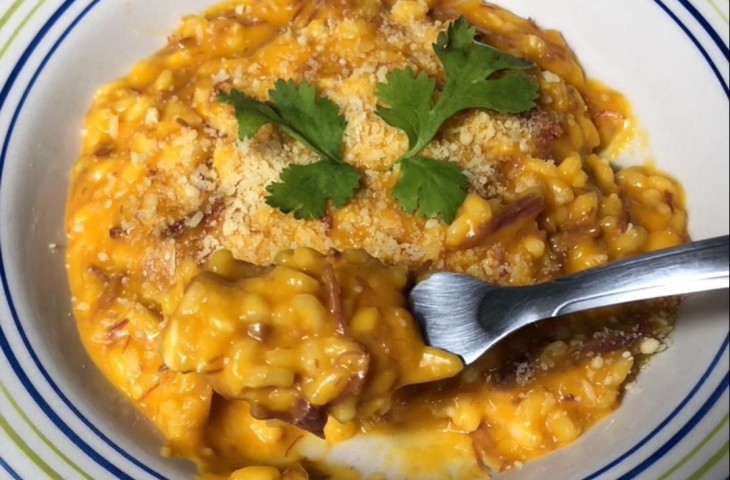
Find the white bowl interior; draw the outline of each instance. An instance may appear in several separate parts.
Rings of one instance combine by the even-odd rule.
[[[78,154],[81,123],[96,88],[126,72],[134,63],[160,48],[182,14],[203,9],[208,0],[162,0],[150,1],[100,2],[64,39],[32,86],[9,139],[0,195],[3,259],[15,309],[30,346],[61,392],[92,424],[133,457],[169,476],[190,475],[190,465],[160,460],[158,453],[161,439],[111,387],[94,368],[81,345],[70,311],[63,248],[65,241],[63,223],[70,167]],[[657,13],[655,4],[630,0],[590,2],[590,9],[583,0],[526,3],[513,0],[500,2],[519,13],[537,18],[540,24],[562,30],[592,76],[627,93],[642,124],[650,134],[651,154],[633,160],[643,161],[655,158],[658,165],[682,181],[686,188],[693,236],[701,238],[728,233],[728,101],[717,80],[690,42],[668,16]],[[644,439],[684,400],[711,363],[727,335],[728,295],[707,294],[688,302],[674,338],[675,345],[652,362],[618,413],[592,430],[575,445],[504,478],[543,478],[547,471],[552,478],[567,478],[580,472],[588,474],[627,451],[627,447]],[[19,79],[17,88],[30,82],[34,68],[26,68]],[[657,19],[650,24],[644,23],[646,18]],[[41,63],[34,57],[28,65]],[[657,54],[671,49],[672,55]],[[596,458],[599,441],[601,459]]]

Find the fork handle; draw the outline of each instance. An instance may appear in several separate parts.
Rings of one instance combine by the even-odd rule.
[[[588,270],[544,284],[544,294],[555,301],[548,316],[552,317],[607,306],[640,300],[727,288],[729,284],[729,237],[725,235],[612,263],[602,267]]]

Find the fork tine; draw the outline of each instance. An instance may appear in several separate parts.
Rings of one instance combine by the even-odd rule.
[[[488,284],[468,276],[443,273],[436,273],[418,284],[409,292],[414,317],[421,323],[426,341],[429,345],[446,350],[462,357],[466,364],[471,363],[481,356],[490,344],[489,336],[478,323],[478,310],[484,296],[491,288]]]

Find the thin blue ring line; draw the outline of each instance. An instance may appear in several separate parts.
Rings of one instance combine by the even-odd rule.
[[[646,444],[670,423],[696,394],[709,377],[721,360],[723,355],[729,346],[730,335],[726,335],[723,346],[716,355],[706,371],[695,386],[680,404],[669,414],[667,418],[639,442],[621,456],[588,477],[583,480],[592,480],[616,466],[625,460]],[[702,415],[698,417],[699,412],[688,421],[679,431],[684,432],[681,437],[682,439],[700,421],[706,412],[702,410]],[[643,467],[640,472],[645,470],[651,466],[658,458],[652,454],[639,465]],[[717,402],[717,398],[710,397],[707,401],[708,404],[713,399],[711,407]],[[644,465],[644,464],[651,459],[650,464]],[[635,469],[639,469],[638,465]]]
[[[3,331],[0,327],[0,345],[16,374],[35,402],[64,434],[85,453],[112,474],[121,479],[133,479],[129,475],[106,459],[82,439],[58,416],[32,383],[15,356]],[[165,477],[136,459],[106,436],[83,415],[63,393],[50,376],[35,353],[23,329],[13,303],[5,273],[2,251],[2,245],[0,245],[0,278],[10,311],[22,340],[36,366],[56,394],[79,419],[95,434],[123,457],[144,471],[161,480]],[[98,4],[100,0],[92,0],[67,27],[49,50],[26,86],[11,120],[0,156],[0,180],[10,139],[21,110],[32,88],[51,57],[68,35],[89,12]],[[7,99],[10,90],[31,55],[51,28],[76,0],[66,0],[53,14],[36,35],[21,56],[0,93],[0,110]]]
[[[727,373],[723,380],[708,399],[693,416],[687,424],[678,431],[675,435],[640,464],[633,469],[622,476],[617,480],[630,480],[650,466],[666,454],[694,428],[711,409],[729,387],[729,377]]]
[[[20,69],[27,61],[28,52],[34,50],[40,40],[37,36],[30,45],[13,71],[13,75],[9,79],[6,85],[0,93],[0,106],[5,102],[10,88],[18,75]],[[17,313],[12,306],[12,301],[7,286],[4,286],[11,307],[11,311],[14,317],[17,328],[18,327],[22,337],[34,360],[39,368],[56,390],[57,388],[50,379],[45,371],[40,365],[37,358],[33,352],[19,322]],[[712,61],[701,46],[681,22],[670,12],[657,0],[655,0],[665,11],[680,27],[691,39],[716,74],[718,73]],[[69,29],[66,30],[63,35],[58,41],[44,61],[28,87],[19,106],[21,106],[27,96],[31,86],[36,80],[39,73],[44,67],[50,56],[75,25],[87,12],[86,11],[73,22]],[[56,14],[46,24],[39,34],[41,37],[45,35],[51,24],[57,22]],[[0,156],[0,178],[1,176],[2,165],[6,155],[8,143],[7,137],[2,153]],[[9,132],[12,130],[19,114],[19,110],[16,110]],[[1,251],[0,253],[0,274],[4,279],[4,269],[2,263]],[[78,416],[79,414],[72,405],[69,404],[67,399],[61,396]],[[86,8],[88,10],[100,0],[96,0]],[[707,371],[705,377],[709,374],[714,367],[712,367]],[[673,417],[669,417],[664,423],[671,421]],[[62,8],[64,10],[69,7],[65,4]],[[102,435],[99,436],[108,442],[108,440]],[[698,384],[695,388],[699,388],[702,384]],[[26,376],[24,382],[25,384],[28,380]],[[82,417],[79,417],[83,420],[88,421]],[[115,449],[119,448],[112,444]],[[18,373],[16,369],[14,365],[14,370]],[[724,89],[724,83],[720,82],[723,86]],[[7,285],[7,280],[5,280],[5,284]],[[38,392],[33,389],[37,395]],[[2,334],[1,329],[0,334]]]
[[[723,77],[721,73],[705,49],[696,37],[668,7],[660,0],[654,0],[654,1],[680,28],[690,39],[705,59],[714,73],[720,83],[723,90],[728,98],[730,98],[730,88]]]
[[[0,467],[1,467],[15,480],[22,480],[22,477],[19,476],[8,463],[4,460],[2,456],[0,456]]]
[[[689,12],[708,34],[723,54],[725,58],[730,58],[730,50],[718,33],[692,4],[687,0],[678,0],[681,5]]]

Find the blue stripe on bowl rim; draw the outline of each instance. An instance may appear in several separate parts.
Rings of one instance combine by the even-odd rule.
[[[678,26],[689,38],[705,59],[720,83],[726,96],[730,98],[730,87],[728,84],[728,80],[723,78],[718,66],[714,63],[709,54],[698,39],[690,30],[662,0],[653,0]],[[702,28],[713,40],[716,45],[721,51],[726,59],[728,59],[728,49],[720,39],[717,33],[693,6],[689,12],[700,24]],[[677,0],[685,6],[683,0]]]
[[[38,406],[67,438],[95,462],[117,478],[125,480],[135,480],[131,476],[105,458],[77,434],[58,416],[32,383],[15,356],[2,328],[0,326],[0,347],[3,351],[16,375]],[[27,337],[21,323],[11,296],[5,271],[2,248],[0,243],[0,278],[12,317],[23,343],[36,366],[51,388],[78,419],[105,443],[127,460],[155,478],[162,480],[167,478],[141,462],[125,450],[120,447],[88,420],[63,393],[40,362]],[[71,32],[101,0],[92,0],[66,27],[44,57],[22,94],[10,123],[0,156],[0,185],[1,185],[7,151],[13,131],[21,110],[32,88],[51,57]],[[54,12],[31,41],[11,72],[6,83],[0,93],[0,111],[4,105],[14,84],[28,60],[50,30],[77,0],[65,0],[63,4]]]
[[[670,452],[672,448],[678,444],[703,418],[713,407],[719,400],[728,388],[730,379],[727,374],[711,395],[709,399],[703,404],[686,424],[663,445],[654,452],[639,465],[619,478],[618,480],[630,480],[640,473],[646,470],[662,457]]]
[[[87,455],[110,473],[121,479],[132,479],[129,475],[103,457],[73,431],[53,410],[36,388],[22,368],[9,343],[4,331],[0,326],[0,346],[16,375],[35,402],[61,432]],[[22,340],[36,367],[54,391],[75,416],[105,443],[129,461],[155,478],[162,479],[166,477],[137,460],[100,431],[74,406],[55,383],[39,360],[26,335],[11,296],[3,262],[2,246],[0,243],[0,279],[14,323]],[[715,405],[728,387],[728,373],[698,411],[671,438],[620,479],[627,480],[644,471],[669,451],[690,432]],[[25,88],[11,120],[0,154],[0,184],[11,137],[21,110],[39,76],[54,53],[72,31],[101,0],[92,0],[89,4],[70,22],[47,53]],[[624,461],[654,437],[674,419],[705,383],[718,364],[729,344],[727,336],[711,364],[691,391],[673,412],[654,430],[625,454],[602,468],[586,479],[594,479]],[[77,0],[65,0],[61,6],[53,13],[31,41],[15,65],[0,93],[0,110],[4,106],[15,83],[30,57],[51,29]],[[672,12],[662,0],[652,0],[664,11],[693,43],[717,78],[726,96],[730,98],[730,88],[703,45],[677,15]],[[694,7],[686,0],[675,0],[684,7],[710,37],[718,49],[728,58],[728,48],[717,33]],[[19,478],[12,468],[0,458],[0,466],[15,478]]]
[[[709,23],[689,0],[678,0],[679,2],[692,16],[702,27],[706,31],[718,48],[726,58],[730,57],[730,50],[727,44],[723,40],[720,35],[715,29],[711,27]]]
[[[10,477],[14,480],[22,480],[22,476],[21,478],[10,465],[6,462],[2,456],[0,456],[0,467],[8,473]]]
[[[665,455],[699,423],[718,401],[728,386],[728,376],[727,374],[703,405],[677,433],[628,473],[623,476],[618,480],[630,480],[640,473],[645,471],[664,455]],[[699,381],[681,403],[650,433],[625,453],[616,459],[584,479],[585,480],[594,480],[628,458],[650,441],[674,419],[694,396],[707,380],[710,375],[718,365],[729,346],[730,336],[726,336],[720,349]]]

